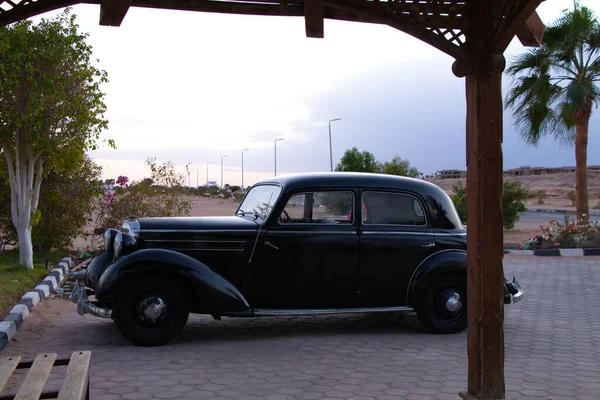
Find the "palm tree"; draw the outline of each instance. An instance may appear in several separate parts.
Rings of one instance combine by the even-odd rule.
[[[576,167],[577,215],[580,223],[587,223],[589,217],[587,155],[589,121],[594,103],[598,104],[600,96],[600,24],[593,11],[585,7],[581,7],[575,2],[574,10],[565,10],[559,18],[545,30],[544,42],[541,46],[515,58],[506,72],[515,79],[515,86],[509,91],[506,101],[506,108],[513,108],[514,122],[527,144],[536,145],[543,136],[549,135],[553,136],[564,144],[575,145]]]

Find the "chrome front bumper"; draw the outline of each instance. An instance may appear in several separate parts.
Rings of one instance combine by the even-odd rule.
[[[523,291],[521,287],[516,278],[516,277],[513,276],[513,278],[512,282],[506,282],[507,290],[508,288],[508,295],[509,293],[508,301],[504,303],[506,304],[513,304],[518,302],[522,300],[523,296]]]
[[[106,318],[112,318],[112,310],[107,308],[102,308],[91,302],[88,298],[87,293],[85,287],[80,285],[77,279],[74,285],[71,296],[71,301],[77,305],[77,310],[80,315],[89,314],[99,317]]]

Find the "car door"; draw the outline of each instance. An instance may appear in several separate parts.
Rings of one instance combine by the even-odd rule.
[[[254,308],[306,309],[348,307],[355,306],[357,302],[358,250],[358,237],[356,219],[351,211],[356,201],[356,192],[349,190],[330,190],[326,191],[305,191],[297,192],[285,199],[285,205],[275,221],[271,222],[257,242],[254,258],[252,262],[253,273],[251,303]]]
[[[359,276],[360,306],[365,307],[400,306],[405,305],[406,293],[412,273],[423,260],[436,251],[435,236],[428,223],[424,203],[417,195],[407,192],[372,190],[362,190],[361,195],[361,215],[359,245]]]

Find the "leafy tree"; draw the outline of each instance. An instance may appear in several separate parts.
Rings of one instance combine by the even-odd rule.
[[[526,211],[525,203],[524,202],[528,197],[528,190],[518,181],[505,181],[503,185],[502,203],[503,211],[503,227],[508,230],[513,229],[520,217],[519,213]],[[453,184],[453,192],[450,196],[460,217],[463,222],[467,222],[467,194],[466,187],[460,182]]]
[[[382,166],[380,162],[378,162],[373,154],[367,151],[360,152],[355,146],[353,148],[346,151],[337,166],[335,170],[341,172],[359,172],[380,173],[382,170]]]
[[[395,156],[392,160],[383,164],[383,173],[392,175],[405,176],[414,178],[418,178],[422,173],[415,167],[411,166],[409,161],[405,160],[398,156]]]
[[[97,198],[102,192],[101,168],[87,154],[77,164],[72,164],[70,170],[54,171],[48,171],[42,183],[38,212],[39,220],[32,226],[32,243],[35,251],[50,251],[69,247],[75,238],[87,235],[85,227],[90,220],[89,216],[93,213]],[[9,244],[13,245],[17,243],[17,232],[11,220],[10,199],[10,190],[8,182],[7,166],[4,162],[0,167],[0,228],[3,245]]]
[[[565,11],[545,32],[543,44],[518,57],[512,62],[507,71],[516,81],[506,100],[506,108],[512,108],[517,126],[527,144],[536,145],[543,136],[551,135],[566,144],[575,144],[576,168],[577,210],[578,219],[585,223],[589,217],[587,156],[589,122],[594,104],[598,104],[600,92],[600,23],[592,11],[575,3],[574,9]]]
[[[106,72],[100,70],[91,64],[92,48],[86,42],[87,34],[81,34],[68,7],[63,13],[53,19],[42,19],[36,26],[30,21],[23,21],[0,29],[0,144],[8,166],[8,174],[11,191],[11,218],[17,232],[20,252],[20,264],[33,268],[32,228],[39,215],[40,190],[45,171],[60,171],[81,160],[85,150],[95,149],[101,131],[106,127],[104,95],[100,88],[101,84],[107,81]]]

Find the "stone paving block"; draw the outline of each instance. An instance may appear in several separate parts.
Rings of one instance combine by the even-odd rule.
[[[46,330],[39,340],[21,344],[34,353],[55,351],[63,354],[81,348],[92,349],[91,392],[93,399],[149,399],[153,398],[263,400],[267,398],[297,400],[346,399],[400,400],[404,399],[433,400],[459,399],[458,392],[467,388],[466,332],[453,335],[436,335],[425,331],[414,314],[343,315],[311,317],[243,319],[226,318],[219,322],[205,316],[192,316],[181,336],[170,345],[158,348],[144,348],[132,346],[120,336],[112,321],[79,316],[70,302],[67,311],[57,325]],[[522,302],[505,307],[505,367],[508,398],[529,399],[599,399],[600,386],[600,349],[600,311],[596,306],[600,289],[600,261],[595,257],[541,258],[505,257],[505,276],[516,275],[527,294]],[[31,316],[21,324],[21,330],[27,330]],[[44,302],[31,310],[34,314],[46,306]],[[4,350],[3,355],[11,353],[14,341]]]

